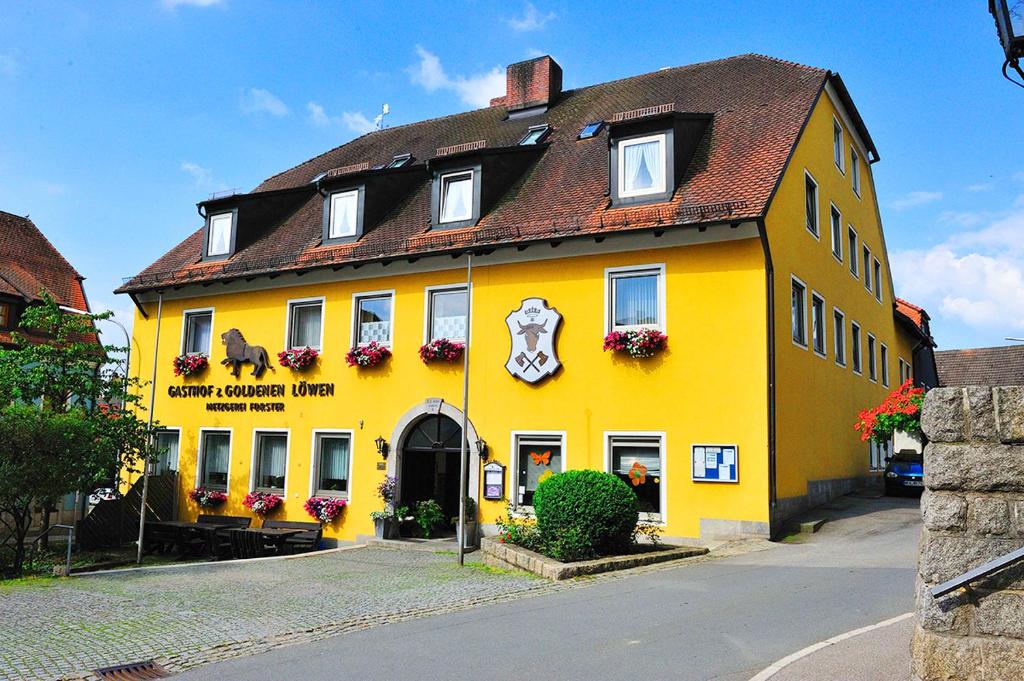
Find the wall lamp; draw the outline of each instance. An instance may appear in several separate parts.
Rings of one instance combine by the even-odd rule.
[[[478,451],[479,457],[482,461],[486,461],[488,458],[488,452],[487,445],[486,441],[482,439],[478,439],[475,443]]]
[[[378,436],[375,441],[377,452],[385,461],[388,457],[389,449],[389,444],[382,436]]]

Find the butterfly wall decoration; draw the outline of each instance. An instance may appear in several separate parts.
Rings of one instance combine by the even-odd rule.
[[[542,465],[546,466],[550,465],[551,455],[551,450],[547,450],[542,453],[539,453],[531,451],[530,456],[534,465]]]

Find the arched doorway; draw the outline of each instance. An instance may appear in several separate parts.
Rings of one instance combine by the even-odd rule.
[[[417,502],[432,498],[441,506],[446,524],[459,513],[460,443],[461,425],[447,415],[437,414],[422,417],[410,425],[403,439],[398,504],[413,509]]]

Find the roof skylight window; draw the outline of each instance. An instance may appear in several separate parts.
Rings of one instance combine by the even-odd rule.
[[[577,139],[588,139],[597,135],[603,126],[603,120],[586,124],[580,132]]]
[[[388,163],[385,167],[388,168],[398,168],[406,165],[411,162],[412,158],[410,153],[405,153],[393,157],[392,161]]]
[[[538,144],[546,138],[550,131],[550,127],[546,124],[531,126],[525,135],[519,142],[521,146]]]

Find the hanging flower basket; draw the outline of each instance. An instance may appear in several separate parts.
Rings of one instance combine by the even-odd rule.
[[[279,507],[283,501],[282,497],[272,493],[253,491],[248,494],[243,501],[243,505],[251,510],[257,515],[261,517],[265,516]]]
[[[604,337],[603,350],[627,354],[634,358],[649,358],[667,349],[668,336],[655,328],[642,328],[637,330],[613,331]]]
[[[356,347],[350,350],[346,356],[346,362],[351,367],[356,367],[367,368],[376,366],[382,363],[390,357],[392,353],[389,348],[375,341],[372,341],[365,345]]]
[[[283,367],[299,371],[303,370],[315,364],[319,354],[315,348],[307,347],[286,350],[278,353],[279,364]]]
[[[183,354],[174,358],[173,362],[174,372],[175,376],[184,376],[186,377],[196,375],[204,371],[208,366],[208,357],[203,354]]]
[[[861,411],[858,415],[858,420],[854,427],[860,432],[862,441],[874,440],[878,442],[888,441],[897,430],[912,434],[920,433],[921,429],[920,423],[921,409],[924,399],[924,389],[913,387],[912,379],[907,379],[904,383],[889,394],[879,406]]]
[[[189,498],[195,503],[201,507],[210,508],[219,506],[227,500],[227,496],[224,492],[213,490],[209,490],[203,487],[198,487],[188,492]]]
[[[462,343],[454,342],[446,338],[440,338],[431,341],[420,347],[419,354],[422,361],[426,364],[434,362],[445,362],[452,363],[458,361],[462,356],[466,346]]]
[[[339,518],[342,514],[347,504],[345,500],[336,498],[326,497],[317,497],[315,496],[308,499],[305,503],[304,508],[309,515],[323,524],[328,524]]]

